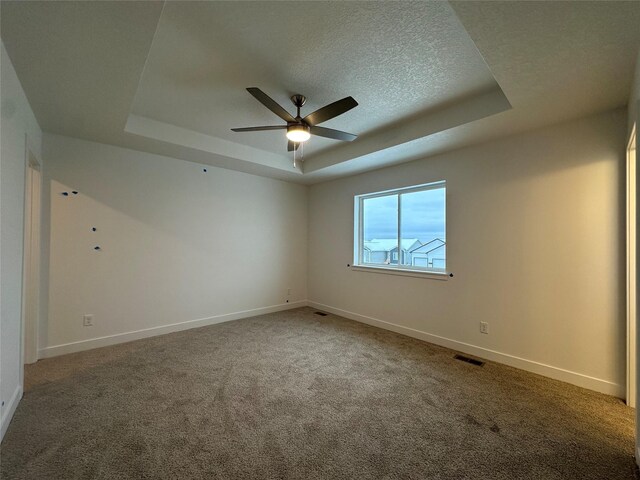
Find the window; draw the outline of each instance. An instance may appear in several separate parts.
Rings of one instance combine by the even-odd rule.
[[[434,183],[356,196],[354,227],[355,232],[354,265],[413,271],[446,272],[446,230],[445,226],[446,196],[446,183],[442,181]]]

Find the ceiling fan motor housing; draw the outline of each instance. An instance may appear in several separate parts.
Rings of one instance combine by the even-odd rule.
[[[302,107],[306,102],[306,98],[304,95],[296,94],[290,97],[293,103],[298,109]]]

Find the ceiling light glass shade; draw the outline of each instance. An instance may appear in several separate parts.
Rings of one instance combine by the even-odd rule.
[[[293,125],[288,127],[286,135],[289,140],[296,143],[304,142],[309,140],[310,136],[309,127],[305,125]]]

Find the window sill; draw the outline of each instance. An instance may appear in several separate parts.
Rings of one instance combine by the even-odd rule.
[[[447,272],[439,272],[429,271],[413,270],[393,268],[375,266],[353,265],[349,268],[353,270],[374,273],[378,273],[396,275],[413,277],[445,281],[449,280],[453,275]]]

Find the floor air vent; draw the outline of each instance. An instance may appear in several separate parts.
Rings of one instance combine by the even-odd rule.
[[[468,357],[462,355],[456,354],[454,358],[458,360],[462,361],[478,366],[482,366],[485,364],[482,361]]]
[[[327,316],[328,314],[323,312],[317,311],[315,312],[313,312],[317,315],[323,316]]]

